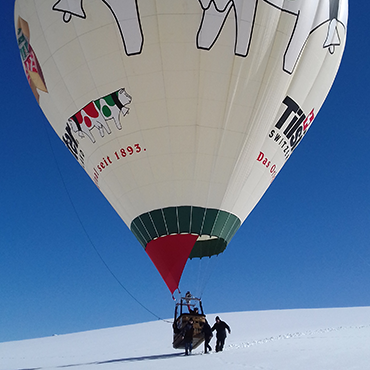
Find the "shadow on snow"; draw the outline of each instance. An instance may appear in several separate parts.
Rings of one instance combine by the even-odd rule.
[[[100,365],[112,363],[121,363],[128,362],[143,361],[156,360],[172,358],[182,356],[185,354],[182,352],[180,353],[165,354],[157,355],[153,355],[134,357],[130,357],[118,359],[113,359],[109,360],[92,362],[88,363],[73,364],[67,365],[55,366],[59,369],[79,366],[94,365]],[[41,370],[44,368],[40,367],[36,367],[38,368],[33,368],[17,369],[20,370]]]

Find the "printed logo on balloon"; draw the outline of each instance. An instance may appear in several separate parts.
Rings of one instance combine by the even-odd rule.
[[[287,96],[283,102],[285,109],[281,116],[269,134],[269,138],[274,140],[281,148],[284,154],[286,161],[302,139],[316,116],[313,108],[307,116],[300,107],[291,97]]]
[[[132,98],[123,87],[121,89],[99,99],[92,101],[68,119],[66,125],[65,132],[62,138],[65,144],[71,152],[84,168],[84,156],[82,151],[78,149],[79,144],[78,140],[75,139],[73,133],[77,133],[80,138],[88,137],[92,143],[96,142],[93,132],[95,131],[99,133],[102,138],[107,134],[111,134],[111,129],[107,121],[113,121],[115,126],[119,131],[123,128],[120,120],[120,116],[124,117],[129,113],[129,109],[126,105],[131,104]]]
[[[48,93],[45,82],[41,67],[35,54],[31,46],[30,41],[30,33],[28,24],[25,20],[18,16],[17,29],[17,40],[20,53],[26,75],[32,91],[38,103],[40,98],[38,90]]]

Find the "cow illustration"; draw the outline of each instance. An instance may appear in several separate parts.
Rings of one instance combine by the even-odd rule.
[[[293,72],[300,55],[311,33],[324,24],[328,22],[328,33],[322,47],[327,48],[330,53],[334,53],[335,47],[341,44],[337,27],[339,23],[346,27],[347,17],[347,9],[341,9],[340,4],[341,0],[322,0],[322,6],[317,9],[318,0],[312,0],[308,1],[302,0],[289,1],[279,0],[262,0],[266,3],[286,13],[290,14],[296,18],[291,37],[283,58],[283,70],[290,74]],[[233,10],[235,17],[235,26],[236,32],[234,54],[245,58],[248,54],[252,37],[257,7],[259,0],[198,0],[203,10],[203,14],[197,37],[197,47],[200,49],[210,50],[212,48],[220,34],[230,12]]]
[[[125,106],[130,103],[132,99],[130,95],[123,88],[115,92],[91,102],[84,107],[68,119],[68,126],[83,139],[86,135],[94,144],[96,140],[91,132],[93,128],[97,128],[101,137],[105,137],[105,133],[110,134],[111,130],[107,121],[112,119],[119,130],[123,128],[122,127],[119,116],[122,112],[123,117],[129,113],[129,109]]]
[[[292,74],[303,49],[311,33],[328,22],[328,32],[322,47],[328,49],[330,53],[335,53],[335,47],[341,44],[338,29],[339,24],[346,28],[348,12],[346,5],[342,0],[217,0],[198,0],[203,12],[201,22],[197,34],[197,48],[206,50],[210,50],[217,40],[231,11],[235,14],[235,43],[234,52],[236,56],[246,57],[249,52],[254,26],[258,3],[262,1],[283,12],[295,17],[295,23],[292,29],[291,37],[283,57],[283,71]],[[101,0],[111,11],[117,23],[123,42],[125,51],[128,56],[142,53],[144,39],[138,9],[137,0]],[[87,17],[83,5],[83,0],[58,0],[51,9],[62,12],[64,22],[68,23],[73,16],[85,19]]]
[[[96,140],[90,131],[94,128],[98,129],[101,137],[104,137],[105,133],[104,130],[106,130],[108,134],[112,133],[110,129],[104,118],[93,102],[91,102],[74,115],[68,119],[68,123],[74,132],[78,133],[81,138],[85,137],[86,134],[94,144]]]
[[[129,112],[129,108],[125,106],[130,103],[133,98],[126,92],[124,87],[116,92],[94,101],[95,105],[102,114],[106,120],[113,119],[115,124],[116,128],[120,130],[122,128],[119,117],[121,113],[125,117]]]
[[[143,36],[137,3],[137,0],[101,0],[109,9],[111,11],[116,22],[123,41],[125,51],[128,56],[139,54],[141,53],[143,45]],[[67,23],[75,16],[86,20],[87,16],[83,7],[83,0],[59,0],[53,5],[52,9],[63,13],[63,19],[65,23]]]

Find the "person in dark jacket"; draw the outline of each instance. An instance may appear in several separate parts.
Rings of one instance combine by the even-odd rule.
[[[212,333],[215,329],[216,331],[216,352],[222,351],[224,346],[225,340],[227,335],[226,333],[226,329],[230,335],[231,331],[231,330],[229,326],[226,322],[220,320],[219,316],[216,316],[215,323],[212,328]]]
[[[182,332],[182,337],[184,341],[185,349],[185,355],[187,355],[191,354],[192,348],[193,337],[194,333],[193,321],[194,320],[190,319],[183,329]]]
[[[209,351],[207,350],[212,351],[212,349],[210,345],[209,344],[213,336],[212,330],[207,320],[206,319],[204,325],[203,323],[202,331],[201,331],[204,335],[204,340],[205,338],[204,345],[204,353],[206,353]]]

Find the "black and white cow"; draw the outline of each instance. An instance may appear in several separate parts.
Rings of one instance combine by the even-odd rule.
[[[97,142],[91,131],[95,128],[99,131],[100,136],[104,137],[106,133],[110,134],[111,130],[108,124],[108,120],[113,120],[118,130],[123,129],[119,117],[121,113],[124,116],[128,114],[129,108],[125,106],[131,102],[131,96],[123,88],[117,91],[93,101],[92,101],[68,119],[68,126],[83,139],[86,135],[93,143]]]
[[[334,53],[335,47],[341,44],[337,27],[341,24],[346,27],[348,14],[347,1],[341,0],[205,0],[198,0],[203,12],[197,35],[197,47],[201,49],[210,50],[216,42],[231,11],[235,14],[235,55],[246,57],[249,51],[253,32],[258,3],[262,1],[283,12],[290,14],[296,18],[291,37],[283,58],[283,70],[288,73],[292,73],[303,49],[311,33],[324,24],[328,23],[327,37],[323,43],[323,47],[328,49],[330,53]],[[101,0],[111,11],[117,23],[123,42],[126,54],[130,55],[141,54],[144,40],[138,8],[137,0]],[[59,0],[53,5],[53,10],[63,12],[63,18],[65,22],[69,22],[72,16],[87,18],[83,5],[83,0]]]
[[[295,24],[292,30],[291,38],[284,55],[283,68],[287,73],[292,73],[298,60],[304,46],[311,33],[323,24],[328,23],[328,31],[326,39],[323,43],[323,48],[328,48],[332,54],[336,46],[340,45],[339,34],[337,28],[339,22],[345,27],[347,22],[348,10],[346,6],[341,6],[341,4],[346,4],[346,2],[339,0],[262,0],[281,11],[286,12],[296,18]],[[201,49],[210,50],[215,43],[222,30],[222,29],[232,9],[235,15],[235,48],[234,53],[239,56],[246,57],[249,51],[256,16],[257,6],[260,0],[198,0],[203,10],[202,20],[197,35],[197,47]]]
[[[141,53],[143,45],[143,37],[137,3],[137,0],[101,0],[109,9],[111,11],[116,22],[123,41],[125,51],[127,55],[135,55]],[[83,5],[83,0],[58,0],[51,9],[62,12],[64,22],[68,23],[71,19],[73,15],[80,18],[86,19],[86,14]]]

